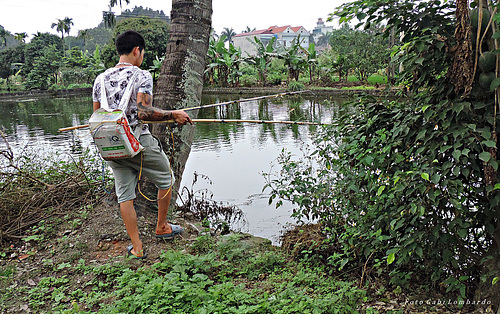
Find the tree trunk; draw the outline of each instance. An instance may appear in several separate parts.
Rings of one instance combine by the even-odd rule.
[[[209,42],[211,26],[212,6],[212,0],[173,0],[171,15],[171,32],[165,57],[155,89],[154,96],[154,106],[160,108],[168,110],[197,106],[201,104],[201,100],[203,85],[203,76],[206,64],[206,58]],[[151,124],[150,127],[153,134],[159,138],[165,152],[170,159],[172,168],[176,181],[174,185],[171,207],[174,205],[184,169],[190,152],[194,133],[194,126],[181,126],[162,124]],[[155,195],[157,189],[147,184],[145,188],[149,195]],[[193,119],[197,113],[189,112]]]

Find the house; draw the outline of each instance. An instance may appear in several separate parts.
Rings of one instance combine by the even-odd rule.
[[[326,26],[322,18],[318,18],[317,25],[313,30],[312,35],[313,36],[311,36],[314,41],[316,45],[316,50],[318,54],[322,54],[325,50],[329,48],[330,46],[328,42],[328,38],[329,34],[333,32],[334,29],[333,26]]]
[[[318,18],[317,25],[313,30],[312,34],[314,38],[314,40],[316,40],[322,35],[326,35],[327,33],[331,33],[333,30],[333,26],[326,26],[322,18]]]
[[[273,37],[276,38],[276,44],[280,44],[286,48],[291,47],[294,40],[299,40],[302,47],[306,49],[309,47],[310,39],[310,34],[304,27],[300,26],[294,27],[289,25],[285,26],[272,26],[266,29],[253,31],[251,32],[238,34],[232,37],[234,47],[241,49],[243,55],[252,55],[256,54],[256,47],[251,43],[255,43],[255,38],[257,38],[266,45]]]

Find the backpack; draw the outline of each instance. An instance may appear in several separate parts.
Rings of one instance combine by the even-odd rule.
[[[137,70],[129,81],[119,104],[118,109],[111,109],[108,104],[104,82],[104,75],[101,75],[101,99],[100,103],[101,107],[94,112],[89,120],[89,125],[93,139],[103,159],[108,160],[112,160],[126,158],[131,158],[141,152],[144,148],[138,140],[142,129],[140,123],[135,129],[136,134],[132,131],[125,113],[128,106],[132,91],[133,83],[140,70]]]

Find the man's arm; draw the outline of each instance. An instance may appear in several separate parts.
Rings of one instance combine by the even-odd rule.
[[[180,124],[192,123],[190,118],[185,111],[177,110],[172,111],[164,110],[152,106],[153,99],[152,95],[146,93],[142,93],[138,92],[137,97],[138,119],[145,121],[152,121],[173,120]]]
[[[100,108],[100,102],[93,102],[93,111],[95,111]]]

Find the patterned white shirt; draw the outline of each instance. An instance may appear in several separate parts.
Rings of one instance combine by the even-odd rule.
[[[126,111],[127,119],[133,130],[139,122],[137,111],[137,92],[153,95],[153,81],[150,72],[141,69],[135,66],[124,66],[126,67],[110,68],[96,77],[93,87],[93,102],[100,102],[101,96],[101,76],[104,76],[104,83],[109,107],[113,109],[117,109],[129,81],[137,70],[141,72],[136,76],[128,106]],[[142,134],[150,134],[147,123],[142,126]]]

